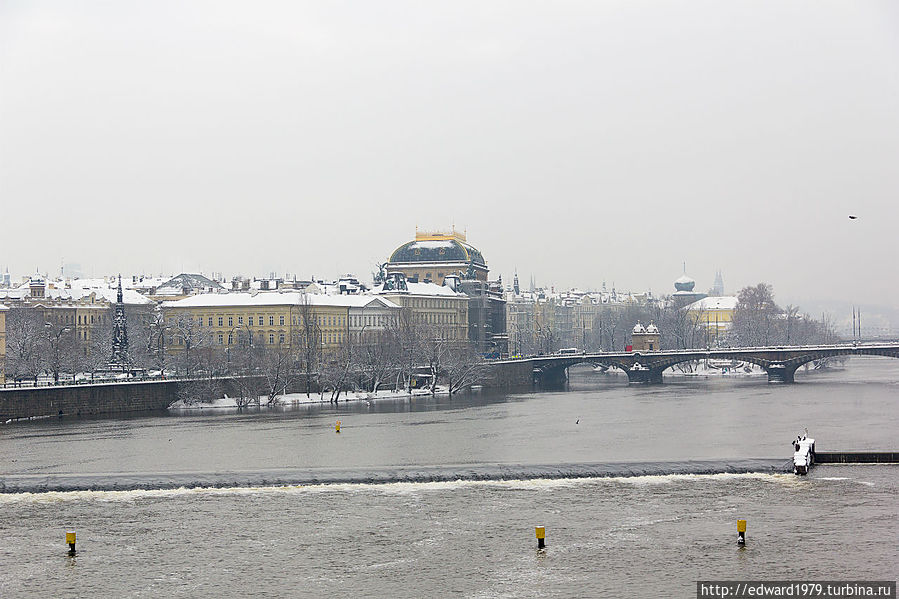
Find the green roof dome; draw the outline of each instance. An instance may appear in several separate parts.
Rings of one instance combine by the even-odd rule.
[[[403,244],[392,253],[389,260],[392,263],[407,263],[422,262],[426,263],[443,262],[469,262],[486,267],[486,263],[480,251],[466,243],[453,239],[442,238],[444,239],[418,239]]]

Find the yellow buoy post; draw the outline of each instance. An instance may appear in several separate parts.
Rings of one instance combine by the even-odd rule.
[[[738,545],[745,545],[745,535],[746,531],[747,521],[743,519],[737,520]]]
[[[67,531],[65,534],[66,543],[69,545],[69,555],[75,555],[76,551],[76,533],[73,531]]]
[[[335,431],[336,433],[340,433],[341,424],[341,420],[337,420],[335,426]]]
[[[535,527],[536,538],[538,542],[538,549],[545,549],[545,527],[543,526]]]

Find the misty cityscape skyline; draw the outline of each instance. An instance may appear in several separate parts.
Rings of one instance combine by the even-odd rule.
[[[2,264],[19,274],[57,271],[61,260],[80,263],[88,276],[119,272],[292,273],[330,277],[352,272],[364,278],[416,229],[459,227],[483,250],[493,276],[513,274],[558,288],[611,286],[669,294],[683,267],[706,290],[720,268],[729,293],[762,281],[772,284],[781,304],[832,301],[896,306],[897,266],[891,259],[897,207],[888,195],[899,184],[899,117],[893,108],[899,98],[899,9],[892,3],[693,4],[690,12],[662,3],[532,5],[517,3],[430,5],[399,2],[371,5],[274,3],[255,13],[240,3],[122,5],[4,2],[0,9],[0,190],[8,208]]]

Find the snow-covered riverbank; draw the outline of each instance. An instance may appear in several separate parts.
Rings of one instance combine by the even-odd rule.
[[[429,389],[414,389],[410,392],[389,390],[380,390],[376,393],[368,392],[356,392],[342,393],[338,401],[343,402],[357,401],[368,402],[387,399],[399,399],[413,397],[428,397],[432,395]],[[332,400],[329,392],[322,395],[314,392],[308,396],[304,393],[292,393],[278,396],[275,403],[267,404],[268,396],[260,396],[259,401],[260,406],[272,405],[285,406],[307,404],[328,403]],[[224,397],[201,402],[187,403],[181,400],[171,405],[169,410],[190,410],[228,408],[238,408],[237,398],[224,396]],[[434,395],[448,395],[449,391],[447,387],[438,386]],[[256,406],[254,401],[251,406]]]

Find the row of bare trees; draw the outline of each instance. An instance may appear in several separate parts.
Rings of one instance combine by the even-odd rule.
[[[325,347],[321,330],[310,306],[303,305],[290,334],[274,343],[264,335],[257,338],[249,327],[236,327],[226,334],[199,325],[186,316],[166,323],[168,342],[176,350],[169,353],[166,368],[191,379],[190,383],[183,385],[183,399],[189,402],[199,398],[217,397],[230,391],[239,407],[254,403],[274,404],[285,393],[298,390],[309,396],[314,393],[335,403],[347,392],[376,393],[380,390],[411,392],[412,387],[426,384],[433,394],[441,382],[451,394],[478,382],[485,375],[486,363],[467,340],[446,339],[439,328],[415,319],[411,311],[403,309],[385,320],[386,325],[345,333],[338,345]]]
[[[14,381],[36,381],[43,376],[52,377],[54,382],[80,374],[90,377],[109,366],[111,355],[113,327],[112,319],[99,320],[89,326],[61,321],[41,308],[25,306],[15,306],[8,311],[6,319],[6,333],[7,349],[4,367],[7,379]],[[131,354],[135,368],[150,369],[157,365],[155,314],[150,308],[139,308],[132,311],[128,321],[128,336],[132,339]]]
[[[804,345],[809,344],[824,344],[837,342],[841,339],[834,331],[832,323],[823,315],[821,321],[802,313],[797,306],[791,305],[782,308],[778,306],[774,299],[772,285],[760,283],[754,286],[745,287],[739,292],[731,329],[728,335],[728,342],[734,346]]]
[[[672,303],[652,305],[631,304],[623,306],[602,307],[593,322],[593,327],[586,339],[586,348],[607,351],[620,351],[629,344],[634,325],[638,322],[647,323],[654,322],[659,329],[661,347],[668,349],[686,349],[719,345],[736,347],[743,346],[794,345],[838,342],[839,338],[825,317],[819,320],[802,313],[798,307],[791,305],[781,308],[775,302],[771,285],[762,283],[742,289],[739,293],[732,323],[726,332],[718,333],[718,326],[707,326],[707,315],[697,310],[688,311]]]

